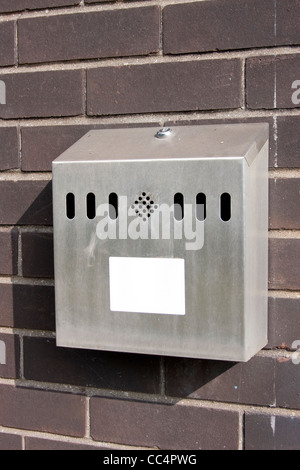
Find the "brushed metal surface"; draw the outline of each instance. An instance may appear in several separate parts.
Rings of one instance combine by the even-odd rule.
[[[267,343],[268,205],[268,124],[252,124],[185,126],[174,127],[171,137],[162,139],[155,138],[158,128],[119,129],[91,131],[53,162],[53,194],[57,346],[237,361],[246,361]],[[92,220],[88,219],[86,209],[86,197],[88,193],[95,193],[97,207],[107,202],[110,193],[127,196],[129,207],[141,191],[150,192],[158,206],[162,204],[173,205],[175,192],[183,193],[185,204],[191,204],[195,214],[195,198],[198,193],[206,194],[206,219],[203,223],[204,243],[200,250],[186,250],[187,239],[113,239],[100,240],[97,236],[98,215]],[[152,257],[179,258],[185,260],[185,288],[186,312],[184,316],[111,311],[109,301],[109,257]],[[231,219],[226,223],[220,219],[220,196],[224,193],[231,194]],[[69,192],[75,194],[75,218],[66,218],[66,196]],[[156,296],[148,281],[145,285],[145,295]],[[173,220],[171,224],[179,228],[184,222]],[[112,229],[120,223],[118,219],[110,221]],[[119,209],[119,218],[128,207]]]

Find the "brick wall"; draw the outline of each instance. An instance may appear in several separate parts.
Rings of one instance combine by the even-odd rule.
[[[6,350],[6,364],[0,366],[0,449],[134,449],[138,448],[191,449],[300,449],[300,365],[295,364],[293,348],[300,335],[300,104],[292,100],[294,81],[300,80],[300,0],[215,0],[190,2],[171,0],[110,1],[92,0],[0,0],[0,79],[6,84],[6,104],[0,104],[0,339]],[[55,337],[51,187],[51,161],[91,129],[107,127],[218,122],[248,122],[267,121],[270,125],[269,339],[268,346],[246,364],[67,349],[55,347]]]

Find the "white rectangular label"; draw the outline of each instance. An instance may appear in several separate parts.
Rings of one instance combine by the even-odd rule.
[[[179,315],[185,315],[185,270],[184,259],[162,258],[120,257],[109,257],[110,304],[110,311]]]

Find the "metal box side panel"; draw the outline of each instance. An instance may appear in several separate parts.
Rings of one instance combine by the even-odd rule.
[[[268,293],[268,157],[269,141],[267,141],[255,160],[249,168],[245,168],[245,192],[244,196],[245,200],[245,305],[244,309],[245,315],[245,361],[249,359],[267,344]]]

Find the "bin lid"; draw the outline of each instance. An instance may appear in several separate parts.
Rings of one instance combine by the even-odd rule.
[[[76,162],[119,161],[198,159],[228,159],[245,158],[249,167],[269,137],[269,123],[241,123],[239,124],[215,124],[174,126],[170,128],[163,128],[162,133],[158,127],[145,127],[91,130],[83,137],[57,158],[53,163],[55,164]]]

